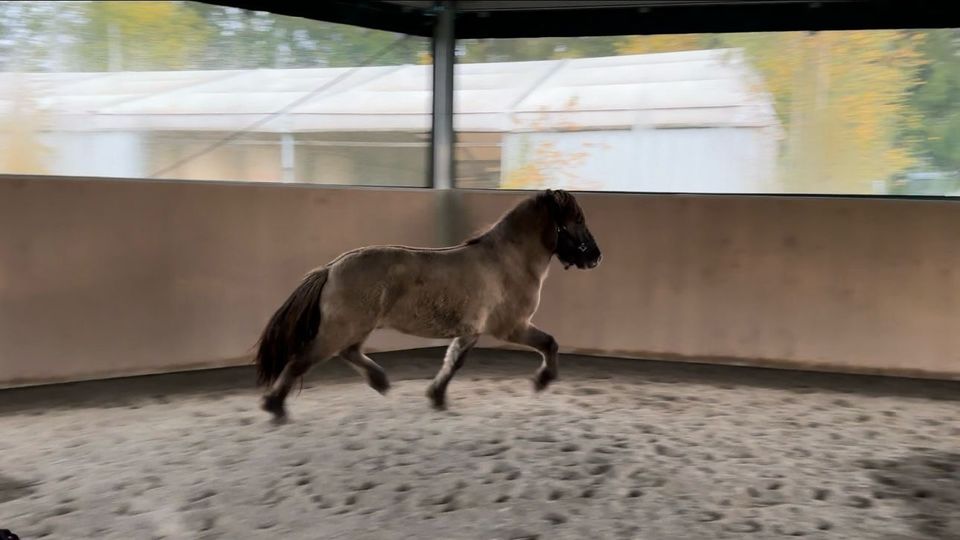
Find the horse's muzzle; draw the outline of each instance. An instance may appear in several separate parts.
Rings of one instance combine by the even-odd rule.
[[[564,270],[571,266],[575,266],[579,269],[584,270],[596,268],[599,264],[602,258],[602,255],[598,255],[597,258],[589,261],[578,261],[572,264],[568,263],[564,263]]]

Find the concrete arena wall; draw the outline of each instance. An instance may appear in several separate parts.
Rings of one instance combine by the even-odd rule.
[[[305,272],[347,250],[367,244],[441,245],[483,227],[526,194],[514,192],[336,188],[294,185],[45,178],[0,176],[0,387],[244,364],[267,317]],[[960,376],[960,252],[955,239],[960,226],[960,205],[945,201],[820,198],[581,194],[579,198],[604,253],[603,265],[590,272],[552,268],[535,322],[556,336],[565,351],[619,356],[952,378]],[[369,349],[379,351],[443,344],[382,331],[370,339]]]

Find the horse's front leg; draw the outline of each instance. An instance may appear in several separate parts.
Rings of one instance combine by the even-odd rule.
[[[537,350],[543,356],[543,362],[533,378],[534,390],[539,392],[545,389],[550,383],[558,378],[558,365],[559,361],[558,344],[553,337],[529,323],[523,328],[512,333],[507,337],[507,341],[514,343],[528,346]]]
[[[451,379],[464,363],[468,352],[476,344],[479,335],[470,335],[456,338],[450,344],[446,352],[443,365],[428,388],[426,394],[435,409],[442,410],[446,405],[446,389]]]

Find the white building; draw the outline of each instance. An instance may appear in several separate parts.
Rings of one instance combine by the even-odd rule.
[[[381,67],[223,71],[0,74],[0,117],[19,105],[8,90],[25,86],[43,127],[41,139],[49,152],[45,173],[98,176],[191,178],[421,186],[426,178],[430,115],[430,66],[407,65]],[[777,144],[781,131],[771,100],[739,50],[728,49],[549,61],[461,64],[456,67],[456,115],[458,171],[463,186],[494,187],[535,166],[546,183],[600,190],[750,192],[775,191]]]

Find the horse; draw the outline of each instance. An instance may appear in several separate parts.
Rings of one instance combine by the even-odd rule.
[[[310,271],[271,317],[258,340],[255,360],[258,386],[267,388],[260,405],[278,424],[288,419],[284,402],[295,381],[303,377],[312,366],[338,356],[364,377],[369,386],[384,396],[391,386],[384,369],[363,353],[363,343],[375,329],[388,328],[422,338],[451,339],[441,367],[425,392],[434,409],[446,408],[446,388],[482,334],[539,351],[543,361],[532,379],[534,392],[541,392],[558,377],[558,345],[554,337],[530,323],[539,305],[541,289],[554,254],[566,270],[573,266],[582,270],[596,268],[603,256],[586,223],[584,213],[573,195],[563,190],[544,190],[521,201],[485,231],[455,246],[436,248],[396,246],[369,246],[346,252],[324,266]]]

